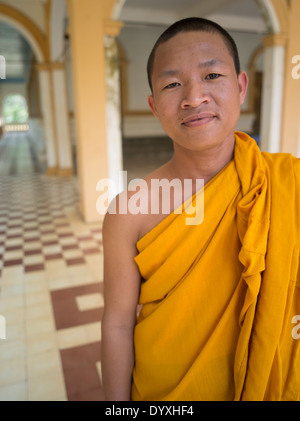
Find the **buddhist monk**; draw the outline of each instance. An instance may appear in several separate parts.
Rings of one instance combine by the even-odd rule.
[[[235,130],[248,86],[247,74],[240,69],[237,47],[231,36],[218,24],[202,18],[188,18],[174,23],[159,37],[148,59],[148,75],[151,92],[148,99],[150,108],[173,143],[174,153],[171,160],[143,179],[147,186],[140,195],[140,212],[132,212],[133,190],[120,193],[114,204],[126,201],[126,212],[107,212],[103,225],[104,263],[104,313],[102,323],[102,363],[103,383],[106,400],[181,401],[300,400],[300,342],[295,334],[300,313],[300,276],[299,261],[300,239],[300,160],[288,154],[262,153],[254,140],[246,134]],[[154,188],[153,180],[167,180],[170,186],[169,195]],[[202,214],[197,223],[188,223],[194,209],[203,204]],[[192,180],[190,197],[182,190],[186,180]],[[167,215],[160,203],[167,200],[169,206]],[[204,180],[201,188],[196,180]],[[173,179],[179,181],[174,189]]]

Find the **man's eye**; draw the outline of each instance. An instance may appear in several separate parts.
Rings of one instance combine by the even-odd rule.
[[[167,85],[166,85],[164,89],[169,89],[174,88],[178,86],[179,86],[181,85],[177,82],[174,82],[169,84]]]
[[[208,75],[207,75],[206,79],[210,80],[217,79],[222,75],[216,73],[212,73]]]

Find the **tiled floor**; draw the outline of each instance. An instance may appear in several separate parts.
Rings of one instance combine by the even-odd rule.
[[[103,305],[102,286],[102,255],[101,222],[89,225],[83,223],[77,211],[78,194],[76,178],[64,179],[46,176],[40,172],[32,154],[30,138],[23,134],[12,134],[0,142],[0,313],[6,339],[0,339],[0,400],[31,400],[102,400],[100,360],[100,323]]]
[[[101,222],[87,225],[83,223],[77,210],[78,194],[76,177],[69,178],[47,177],[43,172],[44,166],[39,161],[37,148],[28,134],[11,134],[0,140],[0,338],[5,335],[7,339],[0,339],[0,401],[68,400],[73,401],[102,400],[100,353],[101,330],[100,326],[103,307],[102,284],[102,247]],[[141,176],[145,155],[135,155],[127,144],[126,167],[135,176]],[[152,153],[152,168],[149,147],[145,152],[147,156],[147,172],[167,159],[169,151],[158,157]]]

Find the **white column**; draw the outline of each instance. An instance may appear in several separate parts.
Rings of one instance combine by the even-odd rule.
[[[107,145],[109,178],[114,181],[115,184],[118,188],[117,194],[126,187],[120,177],[120,172],[123,168],[122,143],[121,114],[120,76],[120,70],[118,48],[114,35],[105,35],[104,38],[106,65],[106,88],[107,132]],[[121,25],[118,21],[115,25],[117,31],[119,31]]]
[[[266,37],[263,41],[265,46],[264,55],[263,93],[262,98],[261,132],[260,135],[260,150],[275,153],[280,152],[282,121],[282,109],[283,97],[284,79],[285,57],[285,46],[283,44],[285,40],[279,35],[273,35]]]
[[[65,71],[63,64],[59,63],[58,64],[52,63],[52,75],[54,108],[56,123],[57,150],[58,154],[58,175],[71,175],[73,171],[72,151],[71,146],[71,140],[68,110],[68,104],[66,84]]]
[[[46,146],[47,154],[47,161],[48,173],[56,173],[57,163],[55,140],[54,125],[52,109],[51,91],[50,74],[47,66],[37,65],[37,69],[39,70],[40,98],[44,125]]]

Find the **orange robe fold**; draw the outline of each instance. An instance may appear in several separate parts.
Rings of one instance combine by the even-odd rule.
[[[133,375],[132,400],[300,400],[300,341],[292,337],[292,317],[300,314],[300,271],[299,266],[300,232],[300,161],[288,154],[273,154],[261,153],[254,140],[243,133],[236,132],[234,159],[204,187],[204,219],[200,225],[186,225],[186,212],[179,213],[174,212],[168,216],[137,243],[138,253],[136,261],[143,279],[139,302],[142,306],[135,329],[135,365]],[[193,205],[197,199],[201,190],[193,198]]]

